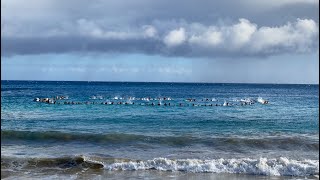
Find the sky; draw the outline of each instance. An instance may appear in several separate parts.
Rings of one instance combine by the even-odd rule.
[[[1,0],[1,80],[54,80],[89,81],[122,81],[157,82],[199,82],[222,83],[266,83],[319,84],[319,0],[313,0],[199,0],[107,0],[67,0]]]

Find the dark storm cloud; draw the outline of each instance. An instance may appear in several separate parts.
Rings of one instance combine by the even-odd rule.
[[[317,15],[319,10],[317,1],[306,0],[258,1],[243,0],[239,1],[211,1],[207,0],[199,1],[173,1],[165,0],[161,1],[139,0],[130,1],[114,0],[106,1],[72,0],[68,1],[50,0],[32,0],[26,1],[10,0],[1,1],[2,6],[1,47],[2,55],[79,52],[109,52],[155,54],[170,56],[203,57],[226,56],[264,56],[287,53],[305,53],[312,52],[318,49],[319,20]]]
[[[53,53],[59,53],[87,51],[96,52],[133,52],[131,53],[137,52],[155,54],[157,53],[158,49],[161,49],[161,47],[156,47],[158,44],[151,40],[140,41],[132,40],[104,40],[92,38],[75,37],[69,36],[67,37],[58,37],[36,38],[3,38],[2,41],[7,43],[3,43],[2,51],[7,55],[14,55],[17,51],[20,54],[30,54]]]

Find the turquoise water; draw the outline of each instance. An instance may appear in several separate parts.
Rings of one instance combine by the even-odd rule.
[[[319,85],[248,84],[218,84],[162,83],[94,82],[1,81],[1,145],[2,169],[19,172],[24,171],[31,171],[25,162],[47,162],[48,158],[59,168],[71,168],[75,167],[104,169],[102,171],[125,170],[148,170],[196,172],[233,173],[275,176],[310,176],[319,174]],[[58,100],[53,104],[34,102],[34,98],[48,98],[67,95],[68,99]],[[241,99],[251,99],[254,103],[250,105],[241,105]],[[260,97],[267,100],[269,104],[261,104],[256,100]],[[15,161],[21,163],[20,169],[10,164]],[[40,165],[36,169],[47,168],[48,162]],[[82,104],[63,104],[66,102],[78,102]],[[227,101],[231,106],[222,106]],[[189,98],[196,100],[190,102]],[[149,101],[143,100],[150,97]],[[65,167],[60,167],[62,163]]]

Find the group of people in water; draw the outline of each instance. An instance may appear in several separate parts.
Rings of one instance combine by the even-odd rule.
[[[231,103],[226,101],[225,100],[223,104],[213,103],[209,103],[207,102],[213,101],[217,101],[216,99],[212,98],[213,99],[206,98],[199,100],[197,100],[197,102],[203,102],[201,103],[183,103],[179,102],[175,103],[160,102],[163,101],[172,100],[172,99],[168,97],[158,98],[129,98],[129,101],[121,102],[123,101],[110,101],[104,102],[88,101],[82,102],[66,101],[62,102],[58,100],[63,100],[68,99],[68,96],[56,96],[52,98],[35,98],[34,101],[37,102],[41,102],[51,104],[66,104],[70,105],[83,104],[94,104],[115,105],[135,105],[156,106],[237,106],[252,105],[256,103],[254,102],[258,102],[262,104],[266,104],[270,103],[268,101],[258,97],[257,101],[256,101],[252,99],[243,99],[235,101],[240,103]],[[159,102],[150,102],[132,102],[132,100],[144,101],[159,100]],[[191,102],[196,102],[196,100],[197,99],[192,98],[188,98],[184,101]],[[116,97],[118,98],[112,98],[115,100],[121,100],[124,98],[120,98]],[[94,98],[89,98],[92,99]]]
[[[54,103],[58,100],[63,100],[68,99],[68,96],[56,96],[52,98],[35,98],[34,101],[38,102],[42,102],[52,104],[56,104]]]

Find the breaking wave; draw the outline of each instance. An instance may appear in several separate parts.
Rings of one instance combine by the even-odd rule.
[[[1,157],[1,168],[7,168],[20,169],[33,167],[40,168],[82,168],[103,169],[113,171],[124,170],[122,171],[131,170],[148,170],[171,171],[180,171],[198,173],[226,173],[245,174],[271,176],[315,176],[319,175],[319,160],[299,160],[289,159],[285,157],[282,157],[274,159],[263,158],[257,159],[244,158],[238,159],[213,159],[209,160],[191,159],[178,159],[156,158],[149,160],[138,160],[115,158],[89,157],[90,156],[76,156],[74,157],[50,158],[18,159],[5,157]]]

